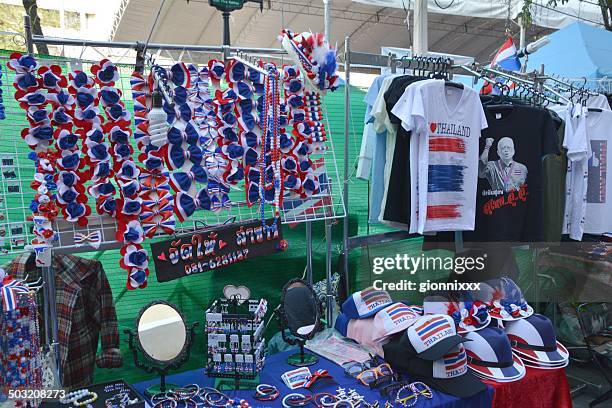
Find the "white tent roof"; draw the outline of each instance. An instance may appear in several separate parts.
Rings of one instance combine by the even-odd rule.
[[[332,0],[332,27],[331,40],[342,51],[344,38],[351,35],[352,50],[379,53],[382,45],[407,48],[411,45],[411,32],[405,22],[406,14],[401,5],[403,0],[357,0]],[[441,52],[475,57],[477,61],[488,61],[504,40],[505,19],[499,19],[499,8],[496,0],[485,2],[474,0],[454,0],[459,4],[469,3],[481,5],[478,12],[472,10],[471,14],[463,8],[462,15],[430,13],[428,29],[430,51]],[[310,30],[317,32],[323,32],[323,2],[319,0],[264,0],[264,11],[260,12],[258,3],[246,3],[243,9],[232,13],[231,22],[231,42],[233,46],[256,47],[278,47],[277,38],[282,26],[297,32]],[[164,43],[221,45],[223,30],[221,14],[208,5],[208,0],[166,0],[151,38],[152,43]],[[115,41],[145,41],[156,15],[161,0],[124,0],[117,14],[111,36]],[[550,32],[549,28],[535,26],[527,32],[532,39]],[[518,28],[513,22],[511,29],[513,33],[518,33]],[[406,5],[413,4],[413,1],[404,0]],[[437,0],[441,4],[452,0]]]

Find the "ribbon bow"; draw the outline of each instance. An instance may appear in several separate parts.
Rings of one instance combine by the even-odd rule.
[[[14,310],[17,306],[17,296],[21,293],[29,293],[29,288],[24,285],[23,281],[15,280],[10,275],[4,277],[0,283],[0,297],[2,297],[4,309],[6,312]]]
[[[197,131],[194,126],[190,123],[188,123],[183,131],[174,126],[168,130],[168,142],[173,145],[180,145],[185,142],[190,145],[196,145],[199,139],[199,135]]]
[[[203,156],[201,148],[197,146],[190,146],[184,150],[178,145],[173,145],[168,149],[166,157],[167,163],[169,169],[178,169],[183,167],[186,161],[186,160],[190,160],[192,163],[197,165],[201,163]]]
[[[322,379],[328,378],[329,379],[333,379],[333,378],[329,373],[327,370],[320,369],[316,371],[308,378],[308,379],[306,383],[303,385],[304,388],[309,389],[318,381]]]
[[[211,208],[211,200],[206,189],[202,189],[197,195],[196,198],[192,197],[186,193],[180,192],[175,196],[175,212],[180,222],[184,222],[188,218],[199,208],[210,210]]]
[[[169,182],[171,186],[175,191],[179,192],[181,191],[188,192],[192,185],[194,180],[201,183],[206,183],[208,180],[208,176],[206,172],[203,167],[197,165],[192,167],[190,171],[186,172],[175,172],[171,174]]]
[[[89,245],[95,249],[99,248],[102,240],[101,231],[97,230],[87,234],[82,233],[78,232],[75,232],[74,239],[74,243],[79,246],[81,246],[85,244]]]

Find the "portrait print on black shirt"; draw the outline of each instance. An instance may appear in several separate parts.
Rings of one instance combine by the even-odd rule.
[[[558,149],[556,143],[556,129],[550,115],[545,109],[522,106],[500,105],[498,106],[487,106],[485,110],[489,126],[483,133],[480,142],[478,169],[477,207],[475,228],[474,232],[464,232],[464,241],[489,242],[535,242],[543,240],[543,177],[542,158],[549,153],[556,153]]]

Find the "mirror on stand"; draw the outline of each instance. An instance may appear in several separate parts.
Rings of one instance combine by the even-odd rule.
[[[287,360],[288,364],[295,366],[309,366],[317,363],[319,358],[314,355],[303,351],[306,341],[311,339],[324,328],[321,321],[322,311],[322,306],[313,288],[305,281],[301,279],[293,279],[286,284],[282,291],[280,305],[276,312],[280,322],[280,327],[283,339],[287,343],[293,345],[297,344],[300,348],[300,353],[289,356]],[[286,336],[286,330],[288,330],[291,336]]]
[[[153,385],[146,390],[148,397],[177,387],[171,384],[166,384],[165,378],[169,371],[177,369],[189,359],[191,345],[194,339],[197,322],[189,328],[183,316],[176,306],[163,301],[155,301],[144,307],[140,312],[136,322],[136,333],[129,329],[124,331],[128,336],[129,347],[132,351],[135,365],[149,373],[157,372],[160,376],[160,384]],[[138,350],[144,354],[149,364],[139,361]]]

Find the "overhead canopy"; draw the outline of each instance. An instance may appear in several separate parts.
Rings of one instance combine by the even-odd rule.
[[[542,63],[545,67],[545,72],[571,78],[578,78],[582,77],[591,78],[612,77],[612,32],[593,27],[580,22],[576,22],[550,35],[551,42],[529,57],[529,67],[538,69]]]
[[[530,8],[534,24],[541,27],[559,29],[579,19],[594,25],[603,25],[602,14],[596,1],[570,0],[564,3],[560,0],[555,8],[548,6],[548,1],[541,1],[535,0]],[[496,1],[470,0],[428,0],[428,11],[431,13],[470,17],[475,16],[494,19],[508,19],[508,1],[510,2],[510,19],[516,19],[522,8],[523,0],[501,0]],[[355,2],[374,6],[398,8],[403,9],[414,2],[406,0],[352,0]]]
[[[350,36],[352,49],[357,51],[379,53],[382,46],[407,48],[411,46],[412,29],[406,23],[406,13],[401,5],[402,1],[364,0],[364,4],[349,0],[332,0],[332,25],[331,40],[342,51],[345,36]],[[265,0],[263,12],[259,12],[259,4],[246,3],[243,9],[231,13],[231,45],[249,47],[278,47],[277,37],[282,26],[297,32],[306,31],[322,32],[324,28],[324,6],[322,0]],[[505,39],[505,15],[496,4],[502,0],[490,0],[478,11],[471,14],[455,15],[430,13],[428,26],[429,46],[430,51],[460,55],[473,56],[478,61],[484,62],[489,60]],[[150,42],[167,43],[221,45],[223,31],[221,14],[208,5],[208,0],[166,0]],[[115,21],[111,39],[118,41],[145,41],[156,15],[161,0],[123,0]],[[530,39],[549,33],[551,29],[534,26],[527,31]],[[511,29],[515,35],[518,31],[518,26],[512,22]],[[454,3],[478,3],[471,0],[461,0]],[[497,10],[496,15],[486,14],[487,10]],[[407,6],[413,5],[414,1],[403,0]],[[443,6],[451,0],[437,0]]]

